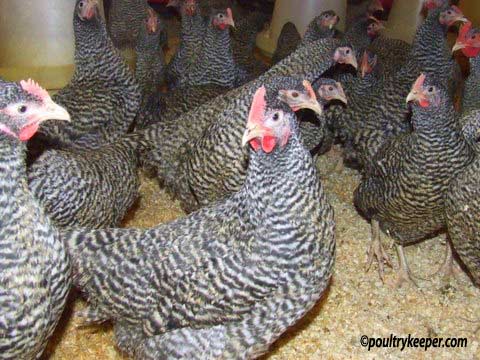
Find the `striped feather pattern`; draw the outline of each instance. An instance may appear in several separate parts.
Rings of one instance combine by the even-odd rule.
[[[479,236],[480,232],[480,183],[478,177],[480,169],[480,160],[479,156],[480,150],[478,133],[480,128],[480,110],[475,110],[470,112],[460,121],[465,124],[463,128],[463,134],[476,153],[475,160],[452,180],[446,195],[445,205],[445,209],[448,231],[451,240],[456,252],[468,269],[474,283],[480,287],[480,240]]]
[[[463,114],[467,114],[472,111],[480,109],[480,97],[479,93],[480,87],[480,55],[469,59],[470,65],[470,72],[469,76],[465,82],[465,86],[462,101],[462,110]]]
[[[414,128],[413,133],[400,136],[390,141],[380,150],[366,169],[363,181],[355,191],[355,203],[359,210],[368,218],[378,220],[382,230],[392,236],[397,243],[404,245],[418,241],[445,230],[444,197],[450,183],[473,159],[472,151],[463,138],[456,124],[453,106],[448,94],[440,85],[431,82],[427,84],[436,86],[441,96],[441,103],[423,108],[416,104],[412,105],[413,109],[412,123]]]
[[[140,183],[137,172],[139,152],[146,150],[146,144],[136,135],[128,135],[123,139],[95,150],[78,150],[74,149],[62,150],[46,150],[29,168],[28,174],[30,190],[39,201],[54,224],[58,227],[78,227],[101,228],[119,226],[126,213],[138,197]]]
[[[68,147],[75,146],[79,148],[97,148],[103,144],[111,142],[125,134],[133,121],[141,101],[141,93],[139,87],[127,65],[113,45],[107,34],[104,22],[98,13],[98,9],[91,20],[83,20],[79,17],[77,7],[80,0],[75,8],[73,24],[75,37],[75,71],[70,83],[54,96],[53,100],[67,109],[72,118],[71,122],[62,124],[53,122],[44,124],[39,132],[42,138],[48,141]]]
[[[173,358],[181,355],[194,358],[204,358],[206,354],[219,354],[232,358],[251,358],[265,352],[270,344],[309,310],[323,293],[331,275],[335,249],[333,211],[327,200],[311,157],[301,144],[294,115],[286,109],[292,133],[285,148],[278,147],[270,154],[251,151],[248,174],[241,190],[228,198],[185,217],[149,230],[121,229],[66,231],[62,234],[73,256],[75,272],[74,281],[88,297],[91,310],[85,311],[86,321],[93,322],[111,319],[115,322],[117,340],[120,347],[136,358]]]
[[[264,84],[267,89],[276,87],[276,78],[280,76],[297,76],[310,81],[317,79],[333,64],[333,54],[340,42],[334,39],[324,39],[301,48],[268,71],[258,79],[218,97],[211,101],[179,117],[175,123],[166,127],[154,126],[145,130],[145,137],[153,143],[159,144],[157,148],[148,155],[146,162],[157,169],[157,176],[182,203],[183,208],[190,211],[239,190],[246,173],[247,153],[240,145],[241,140],[252,97],[256,89]]]
[[[112,0],[109,10],[108,19],[108,32],[115,46],[120,49],[129,48],[135,49],[137,41],[147,10],[148,4],[147,0]]]
[[[40,206],[28,190],[25,160],[26,146],[15,137],[0,132],[0,273],[0,359],[34,359],[40,357],[63,311],[71,282],[71,264],[64,245],[59,239],[57,230],[53,228]],[[8,103],[14,104],[20,101],[35,101],[32,96],[24,93],[17,84],[1,82],[0,108],[4,108]],[[0,114],[0,122],[4,125],[9,123],[6,116]]]

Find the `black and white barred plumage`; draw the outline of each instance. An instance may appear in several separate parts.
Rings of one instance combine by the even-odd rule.
[[[111,0],[108,16],[108,32],[113,43],[118,49],[130,48],[134,49],[137,44],[137,40],[140,33],[141,29],[148,6],[147,0]]]
[[[28,174],[29,184],[31,191],[43,207],[50,218],[57,227],[77,227],[102,228],[119,226],[126,213],[138,197],[140,183],[137,172],[139,153],[146,150],[146,145],[137,134],[129,134],[113,143],[101,147],[97,149],[69,149],[61,150],[53,149],[45,151],[29,168]]]
[[[172,59],[170,61],[166,69],[166,80],[170,88],[175,88],[179,78],[180,78],[191,65],[198,53],[202,50],[201,46],[203,42],[205,26],[203,18],[196,0],[180,0],[181,28],[180,44]]]
[[[327,200],[310,155],[300,142],[295,117],[288,108],[267,105],[266,114],[289,128],[290,134],[285,145],[279,136],[273,152],[251,151],[249,168],[245,183],[239,192],[220,202],[200,210],[184,218],[148,230],[116,229],[92,231],[86,230],[63,232],[64,237],[74,258],[75,282],[88,297],[90,307],[84,314],[89,322],[113,320],[118,346],[137,359],[173,358],[203,359],[207,357],[238,358],[254,358],[266,352],[271,344],[313,306],[327,286],[331,275],[335,248],[333,211]]]
[[[181,116],[171,127],[151,127],[146,134],[147,139],[158,146],[149,155],[147,161],[156,168],[158,177],[181,201],[183,207],[189,211],[219,199],[239,189],[245,176],[247,161],[246,152],[238,145],[241,138],[252,95],[256,87],[264,84],[267,88],[275,86],[275,78],[279,76],[297,76],[310,81],[318,78],[335,63],[334,54],[341,45],[339,41],[334,39],[324,39],[301,48],[272,68],[258,79],[223,95]],[[353,51],[349,49],[351,56]]]
[[[165,62],[161,38],[165,36],[165,24],[159,18],[153,9],[149,8],[145,15],[144,20],[140,29],[138,39],[135,50],[137,55],[136,60],[135,73],[135,77],[140,86],[142,91],[142,106],[150,96],[157,93],[164,81],[165,69]]]
[[[480,120],[480,110],[472,110],[465,115],[461,122],[465,124],[463,128],[463,133],[467,141],[475,151],[475,160],[453,179],[446,194],[445,209],[448,230],[454,249],[469,271],[476,286],[480,286],[480,240],[479,236],[480,232],[480,184],[478,175],[480,170],[480,160],[479,156],[480,152],[479,140]]]
[[[227,8],[226,10],[219,10],[213,9],[204,26],[203,38],[200,47],[192,58],[188,59],[189,64],[178,77],[175,83],[171,88],[178,88],[192,86],[208,85],[208,84],[231,88],[235,86],[239,71],[234,61],[233,56],[229,27],[233,25],[233,19],[231,9]]]
[[[40,130],[41,140],[65,147],[95,148],[115,140],[127,132],[133,121],[141,101],[141,93],[138,85],[127,65],[113,45],[107,34],[104,22],[99,15],[95,0],[77,0],[74,12],[73,19],[75,38],[75,72],[69,84],[55,95],[54,100],[66,108],[72,116],[72,122],[64,124],[47,124]]]
[[[416,102],[412,106],[412,118],[413,132],[396,137],[383,146],[364,170],[363,180],[356,190],[354,202],[359,210],[367,219],[378,222],[380,229],[391,236],[399,246],[404,246],[432,237],[446,228],[445,209],[445,195],[450,183],[473,159],[472,151],[463,138],[457,125],[452,101],[446,89],[438,83],[422,74],[417,80],[410,93],[408,99]]]
[[[63,243],[38,203],[28,189],[25,160],[26,148],[24,144],[18,137],[26,129],[24,121],[32,120],[41,111],[46,112],[45,105],[52,109],[56,106],[53,102],[46,104],[37,95],[29,93],[18,84],[0,82],[0,159],[0,266],[1,270],[0,283],[0,359],[34,359],[40,357],[63,311],[71,282],[70,276],[71,264]]]
[[[462,111],[465,115],[472,111],[480,109],[480,54],[475,57],[471,57],[469,60],[470,64],[470,72],[469,76],[465,82],[464,95],[462,99]]]

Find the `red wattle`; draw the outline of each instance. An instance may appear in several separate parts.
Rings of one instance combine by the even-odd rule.
[[[29,125],[28,125],[21,129],[18,138],[22,141],[26,141],[30,139],[37,131],[39,126],[39,124],[35,122]]]
[[[462,49],[462,53],[466,56],[470,58],[473,57],[477,57],[480,53],[480,47],[467,47]]]
[[[270,153],[274,148],[276,144],[276,138],[271,136],[264,136],[262,140],[262,148],[266,153]]]
[[[431,103],[427,100],[421,100],[420,99],[419,104],[422,108],[425,108],[429,106],[430,104]]]
[[[260,146],[260,141],[257,139],[252,139],[251,141],[250,139],[250,144],[254,151],[258,151],[258,149],[259,149],[261,145]]]

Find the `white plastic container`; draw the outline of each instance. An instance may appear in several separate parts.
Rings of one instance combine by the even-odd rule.
[[[294,23],[301,35],[305,33],[307,27],[311,20],[325,10],[334,10],[340,18],[338,28],[343,30],[344,28],[346,9],[346,0],[276,0],[274,11],[270,28],[258,35],[257,40],[257,46],[267,55],[271,56],[275,50],[278,38],[285,23],[290,22]]]
[[[423,21],[423,17],[421,14],[423,4],[423,0],[395,0],[393,4],[385,30],[383,30],[383,34],[388,37],[403,40],[410,43],[412,42],[417,28]]]
[[[73,33],[73,11],[76,0],[0,0],[0,76],[12,81],[23,79],[31,77],[49,89],[58,89],[67,84],[73,73],[74,40]],[[99,8],[103,15],[103,1],[99,0]]]

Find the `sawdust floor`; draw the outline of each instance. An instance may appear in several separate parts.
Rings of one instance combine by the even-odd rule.
[[[418,280],[419,287],[405,286],[399,289],[392,288],[394,274],[391,268],[387,270],[385,286],[380,282],[376,267],[365,273],[366,248],[370,238],[369,224],[359,216],[352,205],[352,194],[359,180],[358,174],[352,169],[335,172],[336,157],[328,154],[317,161],[321,176],[330,200],[335,209],[336,220],[337,250],[335,270],[331,286],[321,302],[299,323],[288,331],[272,348],[270,353],[263,359],[343,359],[347,358],[364,359],[383,358],[434,359],[480,359],[480,333],[474,333],[480,323],[480,290],[474,287],[463,272],[458,279],[447,281],[431,275],[442,263],[445,248],[443,236],[405,249],[414,275],[430,280]],[[70,303],[63,320],[44,357],[53,360],[76,359],[125,359],[115,348],[112,330],[108,326],[92,328],[79,328],[73,313],[86,305],[78,297]],[[176,202],[172,202],[153,180],[142,176],[141,199],[126,221],[124,226],[147,228],[184,215]],[[466,337],[469,341],[466,349],[410,349],[402,351],[398,349],[373,349],[369,351],[360,345],[360,335],[375,337],[389,337],[391,333],[396,336],[439,337]],[[397,265],[394,248],[387,246],[388,253]],[[384,244],[391,244],[390,240],[383,236]]]

